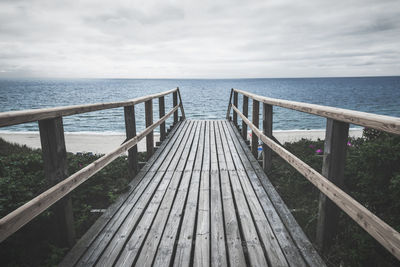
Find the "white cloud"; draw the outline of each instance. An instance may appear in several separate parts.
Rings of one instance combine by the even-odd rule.
[[[367,1],[363,0],[343,1],[276,1],[172,1],[0,1],[0,77],[36,76],[41,77],[116,77],[147,78],[168,77],[185,78],[194,77],[209,78],[329,76],[400,75],[400,6],[397,1]]]

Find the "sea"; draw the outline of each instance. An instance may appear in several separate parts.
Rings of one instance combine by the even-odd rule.
[[[0,112],[61,106],[122,101],[179,87],[187,119],[206,119],[210,120],[225,119],[231,88],[236,88],[269,97],[317,104],[385,115],[400,117],[400,76],[390,77],[315,78],[206,79],[0,79]],[[63,118],[65,132],[97,134],[119,134],[125,132],[123,108],[105,110],[69,116]],[[274,130],[298,130],[325,129],[327,119],[278,107],[274,107],[273,122]],[[0,132],[38,132],[38,124],[35,122],[0,128]],[[145,129],[144,104],[137,104],[136,109],[137,131]],[[158,100],[153,100],[154,120],[158,117]],[[172,107],[172,95],[165,98],[167,111]],[[251,118],[252,102],[249,100],[249,113]],[[242,104],[242,96],[239,96],[239,108]],[[171,123],[172,117],[166,123]],[[352,129],[358,126],[351,125]]]

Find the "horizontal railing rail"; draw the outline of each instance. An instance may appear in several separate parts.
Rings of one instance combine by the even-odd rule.
[[[258,142],[257,137],[271,150],[277,154],[292,166],[298,171],[327,197],[356,222],[391,253],[398,259],[400,259],[400,234],[390,226],[333,183],[337,180],[331,178],[332,173],[325,170],[330,169],[344,169],[344,158],[345,154],[335,155],[330,151],[342,149],[332,146],[333,144],[338,146],[338,142],[325,140],[323,175],[318,172],[294,155],[273,140],[272,131],[272,106],[275,105],[325,117],[328,118],[327,129],[327,139],[333,137],[338,128],[337,124],[334,131],[332,126],[336,120],[365,126],[396,134],[400,134],[400,119],[394,117],[378,115],[348,110],[283,100],[264,97],[236,89],[232,89],[228,108],[227,119],[230,119],[230,110],[233,109],[233,114],[237,114],[242,119],[243,125],[247,125],[252,131],[252,142]],[[320,220],[323,212],[320,202],[318,229],[317,227],[317,239],[318,245],[322,248],[325,241],[322,232],[326,224],[331,223],[329,220],[337,220],[338,216],[329,218],[326,214],[325,220]],[[253,99],[253,123],[237,108],[237,93],[243,94],[244,98],[243,104],[244,110],[247,114],[247,97]],[[263,132],[258,127],[258,117],[259,109],[257,101],[264,102],[263,119]],[[343,139],[345,147],[348,136],[348,124],[341,133]],[[271,152],[263,147],[264,159],[271,157],[267,154]],[[337,176],[343,175],[343,171],[339,172],[333,170]],[[234,116],[233,122],[237,127],[237,117]],[[242,137],[247,138],[247,133]],[[323,236],[318,237],[318,232]],[[347,135],[342,133],[346,133],[347,128]]]
[[[132,172],[136,175],[137,169],[137,146],[138,142],[146,137],[147,139],[147,152],[149,157],[153,151],[153,130],[157,127],[164,125],[163,131],[165,131],[165,122],[170,116],[174,114],[174,123],[177,123],[177,112],[180,107],[183,119],[185,120],[182,101],[180,95],[179,88],[168,91],[138,98],[127,101],[115,103],[99,104],[75,106],[46,109],[10,112],[0,113],[0,121],[2,126],[6,125],[10,125],[39,120],[39,127],[43,121],[57,121],[60,115],[64,116],[103,109],[121,107],[125,107],[125,118],[127,130],[127,140],[121,145],[112,151],[106,154],[87,166],[76,172],[68,177],[57,177],[61,181],[15,210],[4,217],[0,219],[0,243],[30,221],[64,197],[76,188],[110,163],[123,153],[128,152],[129,168],[133,168]],[[146,128],[141,132],[136,135],[134,105],[143,102],[146,104]],[[159,98],[160,102],[160,119],[153,123],[152,99]],[[164,96],[173,93],[173,108],[166,114],[164,114],[165,105],[164,100]],[[46,170],[46,159],[48,156],[45,151],[51,150],[56,148],[47,148],[43,147],[44,142],[42,141],[43,156],[45,163],[45,170],[46,176],[51,176],[54,170]],[[65,154],[65,147],[64,138],[54,145],[64,147]],[[63,134],[63,130],[60,131],[55,134]],[[180,100],[178,105],[178,95]],[[162,130],[160,137],[163,135]],[[60,172],[63,173],[62,167]],[[62,130],[62,119],[61,124]]]
[[[261,96],[237,89],[233,89],[233,92],[239,93],[250,98],[260,102],[274,106],[277,106],[302,112],[320,116],[348,123],[376,129],[395,134],[400,134],[400,118],[363,112],[345,109],[326,106],[306,103],[272,98]]]
[[[0,113],[0,127],[15,125],[24,123],[37,121],[51,118],[62,117],[84,113],[108,109],[130,106],[145,102],[153,99],[162,97],[179,91],[180,89],[176,88],[171,90],[155,94],[145,96],[125,101],[102,103],[89,104],[68,106],[48,108],[17,111],[13,111],[5,112]]]

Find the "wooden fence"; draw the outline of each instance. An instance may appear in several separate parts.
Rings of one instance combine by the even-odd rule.
[[[178,108],[181,112],[182,119],[186,119],[179,88],[171,90],[126,101],[59,107],[33,110],[15,111],[0,113],[0,127],[38,121],[39,127],[46,178],[54,185],[49,189],[7,215],[0,219],[0,243],[34,218],[57,202],[57,206],[55,210],[57,219],[61,225],[59,230],[65,235],[61,238],[70,246],[75,242],[71,201],[67,194],[98,172],[122,154],[128,151],[128,170],[130,178],[133,178],[138,171],[137,143],[146,137],[146,146],[148,159],[154,152],[154,142],[153,131],[156,127],[160,127],[160,141],[164,140],[166,135],[165,122],[173,113],[174,125],[178,122]],[[114,108],[123,107],[124,111],[127,140],[120,146],[68,177],[65,144],[62,117],[77,114]],[[146,129],[136,134],[135,105],[145,102],[145,113]],[[159,101],[159,120],[153,123],[153,101],[157,97]],[[173,106],[169,112],[165,114],[165,96],[172,94]]]
[[[240,90],[232,89],[227,112],[227,119],[230,119],[230,112],[233,108],[233,123],[238,127],[238,114],[242,120],[242,135],[247,141],[247,125],[252,130],[251,145],[252,153],[257,157],[258,137],[263,143],[263,166],[265,173],[271,169],[271,156],[272,150],[290,164],[321,191],[320,198],[317,228],[317,245],[322,249],[328,246],[331,239],[336,234],[338,219],[338,207],[346,213],[365,230],[396,257],[400,260],[400,234],[387,224],[347,194],[341,188],[343,181],[349,124],[354,124],[400,135],[400,118],[355,111],[318,105],[264,97]],[[277,106],[316,115],[327,118],[327,123],[322,174],[319,173],[276,142],[272,134],[272,122],[273,106]],[[248,98],[253,100],[252,123],[248,118]],[[262,130],[259,129],[259,102],[263,102],[262,121]],[[243,94],[243,113],[238,108],[238,94]]]

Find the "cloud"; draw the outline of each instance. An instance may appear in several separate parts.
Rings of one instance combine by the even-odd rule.
[[[262,1],[112,1],[28,1],[0,1],[0,77],[32,76],[37,77],[74,77],[181,78],[272,77],[394,75],[400,75],[400,7],[396,1],[385,0],[379,1],[366,0],[326,1],[314,0],[302,2],[285,0]]]

